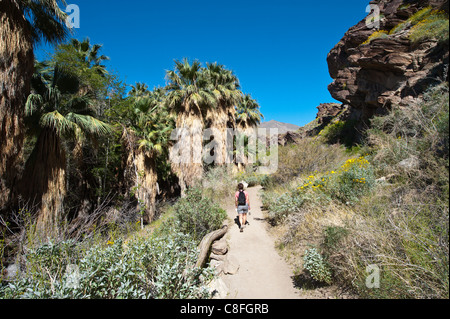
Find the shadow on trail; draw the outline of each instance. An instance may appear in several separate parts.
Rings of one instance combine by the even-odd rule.
[[[239,219],[239,218],[237,215],[234,220],[235,224],[238,226],[239,230],[241,226]],[[249,222],[247,219],[246,224],[247,226],[251,224]]]
[[[315,280],[309,276],[303,273],[300,273],[302,274],[291,276],[291,278],[295,288],[299,289],[312,290],[320,288],[327,287],[328,285],[324,283],[319,282]]]

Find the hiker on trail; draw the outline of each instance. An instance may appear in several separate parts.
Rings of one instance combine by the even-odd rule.
[[[238,190],[235,195],[235,200],[236,212],[238,213],[239,217],[240,228],[240,232],[244,232],[243,231],[247,221],[247,214],[250,210],[250,206],[249,195],[245,190],[244,192],[244,186],[241,182],[238,185]]]

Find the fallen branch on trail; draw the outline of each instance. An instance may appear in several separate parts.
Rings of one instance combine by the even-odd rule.
[[[227,233],[228,229],[228,225],[225,225],[220,229],[212,232],[206,235],[202,240],[199,245],[200,252],[199,255],[196,265],[196,267],[202,267],[207,259],[210,248],[213,242],[219,239],[225,235]]]

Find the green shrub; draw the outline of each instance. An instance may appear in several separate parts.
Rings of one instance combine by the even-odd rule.
[[[258,185],[263,185],[267,182],[268,176],[263,174],[258,174],[254,172],[246,172],[248,171],[240,173],[237,175],[237,180],[240,181],[245,181],[248,185],[248,187],[252,187]]]
[[[206,298],[210,296],[205,286],[213,277],[213,270],[209,268],[203,269],[195,267],[198,254],[197,243],[187,235],[174,233],[163,236],[135,239],[124,245],[122,240],[118,240],[114,243],[110,242],[106,245],[95,245],[85,252],[78,260],[72,259],[70,265],[76,272],[68,272],[69,268],[61,266],[55,266],[54,262],[60,254],[57,249],[50,249],[46,245],[33,252],[33,259],[25,262],[33,265],[36,260],[42,261],[40,275],[35,271],[30,272],[0,288],[0,298],[20,298],[31,299],[54,298],[124,299],[159,298],[183,299],[190,298]],[[76,281],[72,276],[76,273]]]
[[[375,298],[448,298],[449,290],[449,275],[448,256],[449,248],[448,199],[449,172],[448,139],[448,83],[443,83],[427,91],[422,100],[405,108],[395,107],[386,116],[373,118],[368,135],[370,144],[373,150],[372,167],[378,177],[385,177],[385,182],[374,187],[370,194],[355,203],[353,223],[348,226],[352,236],[342,237],[336,244],[334,255],[327,260],[333,271],[335,279],[355,287],[362,297]],[[365,267],[370,264],[377,264],[381,270],[380,289],[367,289],[365,282],[367,275]],[[407,159],[415,159],[410,166],[404,164]]]
[[[324,236],[324,240],[323,245],[326,252],[333,252],[338,245],[341,239],[345,237],[349,234],[349,230],[345,228],[337,226],[330,226],[325,229]]]
[[[207,233],[221,228],[223,222],[227,217],[226,211],[221,208],[211,199],[203,195],[201,188],[191,188],[186,191],[186,196],[178,201],[174,206],[175,215],[174,216],[177,229],[183,233],[188,234],[194,238],[194,240],[200,241]]]
[[[305,200],[303,196],[296,191],[288,191],[282,194],[276,193],[270,193],[272,194],[265,193],[263,196],[263,203],[269,211],[268,216],[270,221],[272,225],[276,225],[282,223],[290,213],[299,212]]]
[[[358,123],[354,120],[340,121],[339,120],[335,122],[330,124],[322,130],[319,134],[322,136],[326,143],[331,144],[340,143],[344,145],[349,148],[355,145],[357,140],[358,136],[355,126]]]
[[[308,272],[312,278],[319,282],[328,283],[326,284],[331,284],[332,280],[332,275],[331,270],[329,266],[322,255],[318,251],[316,248],[306,249],[303,259],[304,263],[303,266]]]

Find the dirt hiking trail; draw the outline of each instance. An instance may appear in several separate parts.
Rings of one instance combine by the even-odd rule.
[[[249,193],[251,210],[251,214],[247,219],[249,223],[241,234],[238,224],[234,223],[237,216],[234,206],[234,195],[230,199],[230,203],[227,207],[227,212],[230,219],[229,229],[226,236],[229,247],[229,258],[232,258],[239,265],[239,269],[237,273],[233,275],[226,275],[221,278],[227,286],[229,292],[227,298],[236,299],[297,299],[302,298],[300,290],[294,288],[294,284],[292,279],[293,273],[290,267],[276,251],[274,240],[267,232],[267,223],[261,209],[262,204],[258,193],[262,187],[252,187],[245,190]]]

